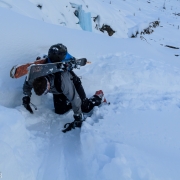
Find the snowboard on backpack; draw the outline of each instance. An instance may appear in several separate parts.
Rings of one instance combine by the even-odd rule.
[[[33,64],[44,64],[46,61],[46,59],[39,59],[35,61],[30,63],[19,65],[17,65],[13,66],[11,70],[10,71],[10,77],[13,78],[19,78],[27,74],[28,72],[28,67],[29,67]]]
[[[34,64],[30,66],[28,72],[26,81],[32,81],[37,78],[40,77],[44,76],[58,72],[63,71],[66,69],[71,69],[75,68],[79,69],[80,66],[85,66],[87,62],[88,63],[86,58],[80,58],[82,59],[71,60],[64,62],[53,63],[41,64]]]
[[[10,71],[10,77],[13,78],[19,78],[25,75],[29,75],[28,76],[27,80],[33,80],[38,77],[43,76],[61,71],[63,71],[64,68],[79,68],[79,66],[83,66],[87,63],[89,63],[86,58],[80,58],[82,59],[72,60],[67,60],[66,62],[52,63],[45,64],[46,60],[47,59],[39,59],[31,63],[29,63],[21,65],[17,65],[13,66],[11,70]]]

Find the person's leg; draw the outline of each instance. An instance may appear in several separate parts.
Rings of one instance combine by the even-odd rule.
[[[53,98],[54,102],[55,113],[59,114],[63,114],[67,112],[71,109],[72,109],[71,103],[69,102],[64,94],[53,94]]]

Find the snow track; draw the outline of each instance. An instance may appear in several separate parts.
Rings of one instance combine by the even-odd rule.
[[[72,112],[70,112],[65,115],[55,115],[54,112],[48,110],[48,109],[44,111],[46,112],[41,114],[41,118],[43,116],[47,118],[42,120],[42,124],[41,122],[33,125],[30,125],[28,129],[31,131],[32,130],[40,131],[46,134],[45,140],[49,143],[44,153],[44,158],[38,171],[37,179],[49,180],[50,179],[66,179],[68,180],[73,179],[82,180],[86,177],[83,163],[84,163],[82,155],[80,137],[80,129],[76,129],[64,134],[61,130],[63,129],[64,124],[68,122],[72,122]]]

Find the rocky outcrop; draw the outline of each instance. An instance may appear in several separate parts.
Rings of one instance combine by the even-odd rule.
[[[108,25],[102,24],[104,25],[100,28],[99,29],[100,31],[104,33],[104,31],[107,31],[108,35],[111,36],[116,32]]]
[[[139,34],[141,35],[146,34],[150,34],[154,32],[154,30],[153,29],[157,27],[158,25],[159,27],[160,21],[155,21],[150,23],[149,23],[148,27],[144,28],[141,29],[139,26],[134,27],[129,36],[132,38],[138,37],[136,36]]]

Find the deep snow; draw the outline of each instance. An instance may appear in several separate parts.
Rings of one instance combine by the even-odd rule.
[[[114,180],[118,179],[125,180],[170,180],[180,180],[179,168],[180,164],[179,120],[180,96],[180,64],[179,60],[180,50],[168,49],[165,45],[180,47],[180,30],[178,26],[180,17],[173,14],[179,12],[180,1],[165,1],[165,9],[163,9],[164,1],[155,2],[150,0],[146,2],[140,0],[136,2],[131,0],[121,1],[94,1],[89,1],[74,0],[73,3],[81,4],[93,14],[101,14],[102,18],[100,24],[107,22],[118,31],[113,38],[94,29],[93,33],[82,31],[78,24],[76,24],[77,19],[73,14],[73,10],[69,5],[69,1],[52,1],[51,3],[42,1],[15,1],[5,0],[0,2],[1,25],[0,32],[0,56],[1,62],[0,73],[0,172],[4,180],[18,179],[41,180],[59,179],[68,180]],[[33,93],[31,100],[38,108],[33,115],[28,113],[21,104],[22,95],[22,85],[25,78],[11,79],[9,75],[10,68],[14,65],[32,61],[39,55],[46,54],[51,45],[59,42],[65,44],[68,48],[69,53],[78,58],[85,57],[92,63],[75,71],[82,79],[82,83],[89,98],[96,90],[102,89],[107,99],[112,103],[108,106],[96,107],[92,116],[84,122],[82,128],[64,134],[60,131],[65,123],[73,121],[73,112],[60,116],[53,112],[52,94],[38,97]],[[160,24],[151,35],[143,35],[144,39],[139,37],[132,39],[128,38],[128,32],[135,27],[141,28],[142,26],[159,18]],[[63,12],[67,27],[59,23],[59,11]],[[41,12],[34,4],[43,3],[43,8]],[[117,18],[121,19],[123,23],[117,23]],[[68,3],[68,8],[64,8]],[[120,15],[116,13],[120,10]]]

